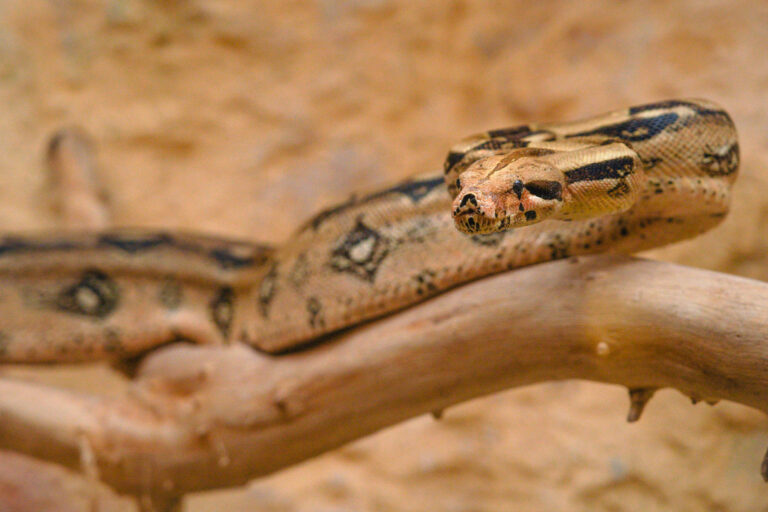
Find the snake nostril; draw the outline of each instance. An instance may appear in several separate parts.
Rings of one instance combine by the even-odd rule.
[[[475,207],[479,206],[478,205],[476,198],[474,194],[466,194],[462,199],[459,206],[463,207],[468,203],[470,203]]]

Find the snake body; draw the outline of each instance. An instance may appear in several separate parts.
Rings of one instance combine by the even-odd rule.
[[[527,125],[485,132],[466,139],[450,150],[443,172],[417,176],[391,188],[352,198],[316,215],[282,246],[272,249],[252,243],[170,233],[123,231],[90,234],[5,238],[0,245],[0,277],[4,289],[0,302],[0,361],[81,360],[105,355],[131,355],[165,342],[188,339],[203,343],[245,342],[270,353],[292,349],[321,336],[404,307],[463,283],[489,274],[549,260],[603,251],[636,252],[691,237],[718,225],[728,211],[731,186],[737,176],[739,153],[735,129],[730,116],[715,104],[700,100],[672,100],[621,110],[577,122]]]

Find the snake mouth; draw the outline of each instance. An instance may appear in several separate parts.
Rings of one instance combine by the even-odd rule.
[[[539,222],[544,219],[539,216],[536,211],[532,210],[518,213],[512,216],[504,216],[497,218],[490,218],[478,212],[454,214],[454,222],[457,229],[466,234],[488,234],[531,225]]]
[[[491,219],[477,212],[462,212],[454,215],[454,222],[457,229],[466,234],[489,234],[503,229],[498,219]]]

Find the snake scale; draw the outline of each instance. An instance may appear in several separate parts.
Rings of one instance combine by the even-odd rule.
[[[713,103],[700,100],[671,100],[634,107],[571,123],[533,124],[485,132],[461,141],[449,152],[443,173],[416,176],[391,188],[351,198],[316,215],[278,248],[191,234],[137,230],[39,235],[6,236],[0,242],[0,362],[53,362],[126,357],[178,340],[217,344],[241,341],[268,352],[291,350],[321,336],[407,306],[465,282],[508,269],[571,256],[606,251],[635,252],[691,237],[716,226],[728,212],[730,189],[737,175],[739,152],[735,129],[729,114]]]

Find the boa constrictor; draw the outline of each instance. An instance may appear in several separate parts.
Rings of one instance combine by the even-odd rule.
[[[712,103],[699,100],[672,100],[626,109],[580,121],[560,124],[534,124],[486,132],[464,140],[449,152],[444,173],[418,176],[386,190],[356,196],[316,215],[280,248],[188,234],[121,230],[105,232],[40,236],[8,236],[0,240],[0,362],[74,361],[104,357],[126,357],[175,340],[222,344],[240,340],[269,353],[293,349],[318,337],[404,307],[472,279],[529,264],[602,251],[636,252],[700,234],[721,222],[728,209],[730,188],[737,175],[739,152],[735,129],[728,113]]]

